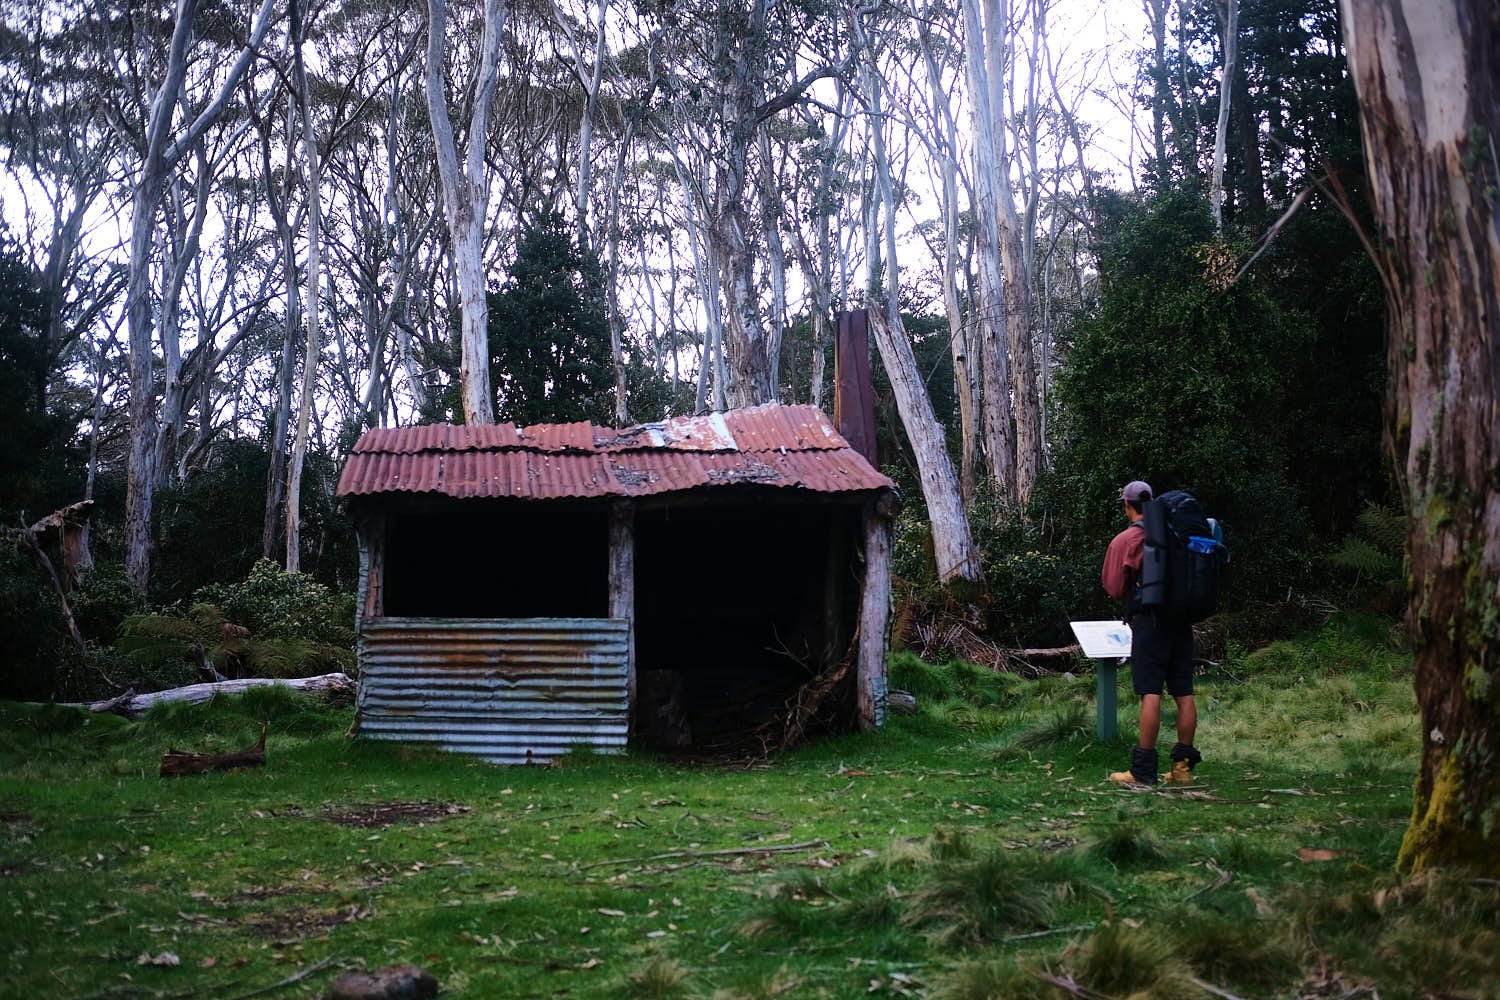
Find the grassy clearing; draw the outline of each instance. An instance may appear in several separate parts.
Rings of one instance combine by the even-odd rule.
[[[1390,872],[1408,813],[1418,738],[1407,660],[1386,647],[1383,627],[1343,621],[1308,639],[1237,658],[1200,685],[1202,781],[1190,788],[1135,793],[1103,783],[1127,751],[1092,741],[1092,676],[1024,682],[959,665],[939,668],[897,656],[893,682],[918,692],[922,711],[875,734],[851,735],[756,766],[691,767],[646,755],[570,758],[551,768],[501,768],[419,749],[347,741],[349,716],[270,691],[198,708],[165,708],[138,722],[0,705],[0,904],[6,917],[0,996],[214,996],[319,994],[340,968],[417,961],[453,996],[712,998],[923,996],[955,998],[1064,996],[1205,997],[1210,986],[1243,997],[1341,996],[1369,984],[1384,998],[1500,996],[1500,891],[1457,873],[1403,885]],[[269,764],[263,769],[169,780],[154,776],[163,749],[232,750],[252,742],[269,723]],[[1122,696],[1121,729],[1133,733],[1134,702]]]

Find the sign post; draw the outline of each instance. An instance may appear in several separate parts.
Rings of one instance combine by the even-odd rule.
[[[1086,657],[1095,660],[1096,686],[1096,735],[1101,743],[1114,743],[1118,738],[1117,717],[1117,682],[1118,664],[1131,655],[1131,627],[1119,621],[1074,621],[1070,625]]]

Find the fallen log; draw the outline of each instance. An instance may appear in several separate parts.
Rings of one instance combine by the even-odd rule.
[[[196,684],[161,691],[136,694],[130,692],[102,701],[65,704],[95,712],[108,712],[136,720],[156,704],[171,702],[203,703],[220,694],[229,695],[243,693],[253,688],[280,685],[333,704],[348,703],[355,694],[355,682],[341,671],[312,677],[287,679],[271,678],[247,678]]]
[[[266,763],[265,747],[268,725],[263,723],[262,732],[256,744],[239,751],[214,754],[196,754],[171,748],[163,755],[160,766],[160,777],[179,776],[250,766],[260,766]]]

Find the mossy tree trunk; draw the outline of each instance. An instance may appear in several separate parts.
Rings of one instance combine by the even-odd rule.
[[[1389,344],[1388,448],[1401,475],[1410,517],[1410,623],[1414,639],[1415,685],[1422,716],[1423,744],[1412,819],[1397,864],[1407,872],[1453,863],[1500,875],[1500,484],[1500,224],[1495,132],[1500,126],[1500,9],[1490,0],[1342,0],[1345,42],[1360,101],[1367,164],[1381,236],[1379,263],[1386,282]]]

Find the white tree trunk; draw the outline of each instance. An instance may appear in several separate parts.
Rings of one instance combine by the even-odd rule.
[[[980,460],[978,419],[979,402],[973,377],[969,340],[959,294],[959,252],[958,149],[957,126],[950,107],[939,64],[931,46],[929,34],[924,25],[918,29],[932,106],[932,124],[941,184],[943,233],[942,291],[948,322],[956,392],[959,401],[961,448],[960,479],[962,494],[966,503],[971,499],[977,486]]]
[[[975,547],[941,424],[936,418],[901,319],[900,309],[894,193],[885,146],[881,82],[876,72],[871,47],[857,36],[857,43],[866,54],[864,70],[875,185],[872,213],[876,218],[884,205],[885,282],[883,306],[870,310],[869,318],[881,359],[890,380],[901,421],[914,452],[931,527],[939,580],[946,585],[957,579],[977,583],[983,578],[979,555]]]
[[[986,39],[977,0],[962,0],[966,40],[964,47],[974,136],[974,211],[976,222],[976,254],[979,260],[978,283],[973,295],[973,341],[979,348],[977,361],[981,373],[983,442],[988,471],[999,499],[1010,500],[1015,486],[1016,444],[1011,420],[1010,377],[1000,243],[998,188],[1003,182],[995,132],[996,115],[991,107],[991,88],[986,57]]]
[[[304,179],[308,211],[307,265],[302,313],[305,329],[305,346],[302,383],[296,431],[292,447],[287,483],[285,568],[288,573],[300,573],[300,498],[304,461],[307,448],[318,362],[321,351],[320,296],[322,239],[321,184],[319,153],[311,115],[311,100],[304,62],[305,26],[297,0],[292,0],[292,34],[294,82],[301,110]]]
[[[484,157],[490,108],[498,85],[500,51],[508,10],[503,0],[485,0],[479,68],[472,84],[472,105],[462,167],[443,86],[444,53],[446,44],[446,0],[427,0],[428,28],[426,95],[452,248],[454,273],[458,284],[461,319],[460,389],[466,424],[490,424],[494,422],[489,362],[483,228],[488,204],[488,186]]]
[[[1500,16],[1492,0],[1342,0],[1344,38],[1359,102],[1372,205],[1383,238],[1374,255],[1386,284],[1388,337],[1387,450],[1400,472],[1409,517],[1407,574],[1412,586],[1408,614],[1423,742],[1410,822],[1400,849],[1398,867],[1410,873],[1445,866],[1500,877],[1500,692],[1495,672],[1500,663],[1500,631],[1495,620],[1500,577],[1500,309],[1500,171],[1496,135],[1500,130]]]
[[[144,594],[150,581],[150,528],[155,486],[156,395],[153,383],[153,328],[149,281],[150,255],[156,213],[169,175],[185,153],[199,141],[206,130],[219,120],[270,26],[273,0],[262,0],[248,40],[211,102],[169,143],[174,115],[181,97],[199,0],[179,0],[163,80],[151,103],[139,171],[133,191],[126,298],[130,384],[130,431],[125,532],[127,583],[136,594]]]
[[[1223,190],[1223,179],[1233,84],[1237,55],[1238,13],[1238,0],[1219,0],[1222,25],[1223,62],[1220,83],[1220,98],[1215,140],[1212,174],[1210,190],[1210,199],[1216,231],[1222,230]]]

